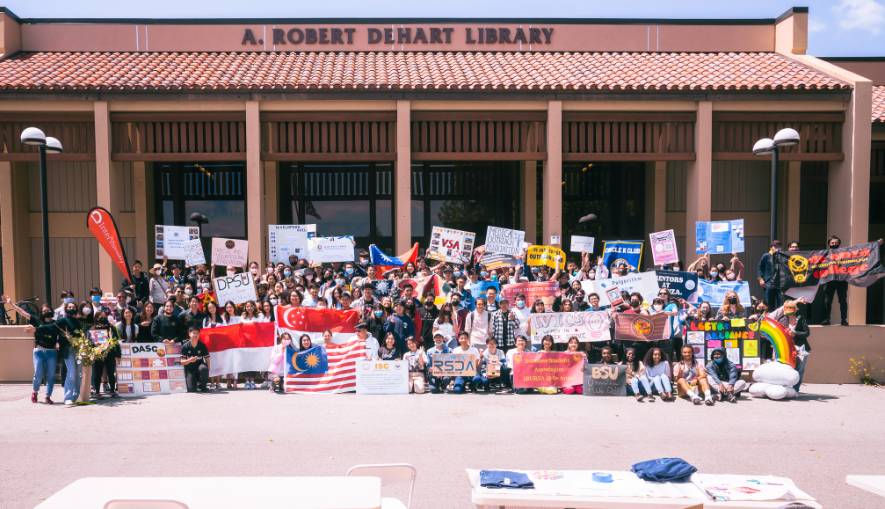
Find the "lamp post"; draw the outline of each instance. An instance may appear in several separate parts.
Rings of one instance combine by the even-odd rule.
[[[28,127],[22,131],[20,138],[21,142],[26,145],[37,146],[39,153],[39,161],[41,197],[42,239],[43,243],[45,304],[51,304],[51,274],[49,246],[48,206],[47,187],[47,176],[46,153],[63,153],[63,147],[60,141],[53,137],[47,137],[41,129],[34,127]]]
[[[782,147],[797,145],[800,140],[799,134],[795,129],[789,128],[783,128],[777,132],[773,138],[764,138],[757,141],[753,147],[753,155],[771,155],[770,194],[770,241],[777,239],[777,210],[778,202],[777,170],[779,159],[779,152]]]

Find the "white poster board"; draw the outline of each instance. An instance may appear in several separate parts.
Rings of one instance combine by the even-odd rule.
[[[248,240],[243,240],[220,238],[212,238],[212,264],[219,266],[223,266],[246,267],[248,256]]]
[[[430,244],[425,255],[426,258],[438,261],[462,264],[469,263],[474,246],[476,233],[436,226],[435,225],[432,229]]]
[[[185,264],[187,267],[191,267],[202,264],[206,264],[205,254],[203,248],[201,240],[198,238],[194,239],[188,240],[185,247]]]
[[[571,238],[570,252],[583,252],[592,253],[594,249],[595,239],[594,237],[573,235]]]
[[[361,395],[378,395],[409,394],[408,381],[408,362],[401,360],[386,361],[380,360],[356,360],[356,394]]]
[[[652,253],[654,265],[666,265],[678,263],[679,259],[674,229],[650,233],[650,246]]]
[[[307,224],[305,225],[268,225],[268,241],[269,259],[273,264],[280,263],[289,264],[289,256],[295,256],[299,258],[306,258],[308,253],[308,240],[316,236],[316,224]]]
[[[337,262],[350,262],[354,261],[354,254],[355,242],[352,236],[339,236],[335,237],[315,237],[308,240],[308,258],[312,264],[330,263]]]
[[[175,344],[167,345],[163,343],[120,343],[121,356],[117,361],[117,390],[120,396],[138,396],[186,392],[186,386],[184,370],[180,363],[181,345]]]
[[[155,259],[161,259],[166,258],[176,260],[185,260],[187,251],[187,241],[200,238],[200,227],[192,226],[155,225]]]
[[[611,303],[607,294],[606,290],[615,287],[623,291],[630,293],[637,292],[641,294],[644,301],[651,303],[656,296],[659,289],[655,270],[646,272],[632,273],[623,276],[600,280],[592,281],[581,281],[582,288],[587,295],[594,292],[600,296],[600,306],[610,306]]]
[[[492,226],[488,226],[486,236],[485,249],[486,253],[494,253],[505,254],[513,256],[519,256],[522,251],[522,245],[525,235],[524,231],[510,229]]]
[[[566,344],[571,337],[577,337],[580,342],[588,342],[607,341],[611,339],[610,330],[610,319],[607,311],[590,311],[586,312],[536,313],[529,315],[528,329],[533,344],[541,344],[542,338],[547,335],[551,335],[556,343]]]
[[[252,301],[258,300],[255,287],[252,276],[250,272],[243,272],[230,276],[224,276],[212,279],[219,305],[223,306],[228,302],[232,302],[235,304],[241,304],[251,300]]]

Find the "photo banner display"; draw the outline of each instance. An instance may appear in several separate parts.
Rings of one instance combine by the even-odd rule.
[[[120,343],[121,357],[117,359],[117,390],[119,395],[125,397],[175,393],[181,393],[186,392],[186,386],[184,369],[180,362],[181,345],[177,344],[166,345],[165,343]]]
[[[452,377],[475,376],[479,366],[479,360],[476,356],[469,354],[438,354],[431,355],[430,370],[431,374],[436,377]]]
[[[761,354],[760,339],[757,332],[751,328],[751,322],[745,319],[734,319],[730,320],[710,320],[706,321],[690,320],[686,321],[686,333],[685,344],[692,347],[695,359],[701,360],[706,364],[711,358],[713,350],[717,348],[724,348],[728,359],[740,369],[751,371],[757,368],[761,363]]]
[[[442,262],[461,264],[465,264],[470,262],[475,242],[475,233],[437,226],[433,226],[432,230],[430,244],[425,254],[426,258]]]
[[[471,296],[472,296],[474,300],[481,297],[486,297],[486,293],[489,288],[494,288],[499,295],[501,292],[501,286],[499,282],[495,281],[477,281],[476,283],[472,283],[470,287]]]
[[[540,344],[543,337],[548,334],[553,336],[555,343],[567,343],[570,337],[577,337],[580,342],[592,342],[607,341],[611,339],[610,330],[610,319],[607,311],[589,311],[587,312],[535,313],[529,315],[528,327],[530,332],[530,336],[533,344]]]
[[[583,395],[588,396],[626,396],[626,366],[622,365],[600,364],[584,364],[584,380]]]
[[[519,256],[522,251],[522,245],[525,235],[524,231],[510,229],[492,226],[488,226],[487,231],[485,245],[486,252],[504,254],[514,256]]]
[[[566,259],[565,252],[560,248],[553,246],[533,245],[528,248],[526,256],[526,262],[528,266],[544,266],[555,269],[564,267]],[[557,256],[559,260],[557,263]]]
[[[595,238],[587,236],[580,236],[572,235],[571,238],[570,251],[575,252],[584,253],[582,252],[592,253],[594,249],[595,245]]]
[[[246,267],[248,256],[248,241],[244,240],[220,238],[212,238],[212,252],[211,256],[213,265],[221,266]]]
[[[655,232],[650,234],[650,246],[653,258],[654,265],[666,265],[678,263],[679,259],[674,230],[671,229],[660,232]]]
[[[409,394],[408,379],[409,379],[408,362],[401,360],[387,361],[365,360],[356,360],[356,394],[361,395],[380,395]]]
[[[275,264],[280,263],[289,264],[289,256],[295,256],[300,259],[307,258],[309,246],[308,241],[316,236],[316,224],[296,225],[273,225],[268,225],[268,256],[270,261]]]
[[[241,304],[250,301],[256,301],[257,297],[255,285],[252,276],[251,272],[244,272],[229,276],[224,276],[213,279],[213,284],[215,289],[216,297],[220,306],[224,306],[228,302],[232,302],[235,304]]]
[[[690,301],[695,298],[695,294],[698,289],[698,275],[694,272],[659,270],[655,271],[659,288],[663,288],[668,290],[671,297],[680,298]]]
[[[615,313],[615,338],[619,340],[646,341],[655,341],[669,339],[664,337],[666,330],[666,326],[669,316],[662,313],[655,315],[643,315],[619,313]]]
[[[353,236],[338,236],[334,237],[315,237],[308,239],[308,258],[311,264],[316,264],[340,262],[350,262],[354,261],[354,254],[355,242]]]
[[[524,294],[527,302],[533,302],[540,299],[545,305],[546,309],[552,309],[560,284],[556,281],[544,281],[540,282],[533,282],[515,283],[504,285],[501,291],[501,297],[507,299],[513,304],[519,294]]]
[[[696,221],[696,254],[727,254],[744,252],[744,219],[723,221]]]
[[[655,271],[646,271],[648,272],[632,273],[625,276],[614,277],[609,279],[581,281],[581,285],[586,294],[596,293],[600,296],[600,306],[611,306],[612,304],[608,293],[613,290],[618,291],[625,291],[629,293],[637,292],[641,294],[644,301],[650,303],[657,295],[659,288],[657,275]]]
[[[616,266],[622,262],[627,263],[631,270],[639,270],[641,265],[643,246],[643,241],[628,241],[619,240],[615,241],[604,241],[603,246],[603,263],[610,271]]]
[[[199,239],[200,235],[200,228],[195,226],[185,226],[155,225],[155,257],[158,259],[166,258],[176,260],[186,260],[187,254],[187,242],[192,240]]]
[[[742,306],[746,307],[751,305],[751,297],[749,287],[749,283],[745,281],[721,281],[716,283],[712,283],[702,279],[698,281],[698,290],[689,301],[694,304],[704,301],[709,302],[712,306],[717,307],[721,306],[724,301],[726,293],[730,291],[735,291]]]
[[[527,352],[514,355],[513,376],[513,388],[569,387],[583,384],[583,368],[586,357],[581,353],[555,352]]]
[[[777,258],[778,263],[785,267],[784,273],[789,274],[785,286],[787,288],[816,286],[832,281],[845,281],[855,286],[868,287],[885,276],[885,270],[881,263],[879,246],[877,242],[869,242],[835,249],[781,253]]]

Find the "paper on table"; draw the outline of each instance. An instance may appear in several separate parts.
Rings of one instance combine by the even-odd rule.
[[[718,501],[756,501],[799,500],[815,500],[811,496],[798,488],[792,480],[782,477],[721,474],[693,474],[691,481],[711,498]]]
[[[697,498],[703,495],[697,487],[689,483],[653,483],[642,480],[633,473],[628,471],[584,470],[579,471],[571,470],[542,470],[538,471],[526,471],[535,485],[535,493],[560,496],[636,497],[677,498]],[[612,483],[605,483],[593,481],[593,472],[609,473],[612,477]]]

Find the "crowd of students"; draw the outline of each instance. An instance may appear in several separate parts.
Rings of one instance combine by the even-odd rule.
[[[590,363],[623,363],[627,367],[629,391],[639,400],[673,399],[674,391],[696,403],[712,403],[714,394],[732,401],[745,387],[734,364],[721,352],[715,352],[707,364],[695,360],[690,348],[681,346],[686,319],[759,318],[767,314],[791,330],[800,353],[798,371],[802,376],[810,348],[802,301],[783,301],[783,295],[770,289],[764,256],[760,264],[760,277],[766,296],[745,309],[734,292],[729,292],[720,306],[705,302],[695,306],[661,288],[652,302],[646,302],[640,293],[624,294],[624,303],[608,311],[632,314],[668,314],[667,340],[656,342],[613,341],[581,344],[575,337],[565,345],[558,345],[548,336],[535,346],[529,341],[528,320],[532,313],[604,310],[598,294],[584,292],[580,281],[607,278],[637,270],[622,261],[610,269],[585,252],[579,262],[568,260],[558,269],[522,265],[490,270],[477,261],[465,266],[431,262],[423,258],[383,274],[369,262],[369,253],[360,249],[354,262],[310,266],[307,260],[291,257],[289,262],[262,266],[252,261],[247,268],[256,282],[257,299],[240,305],[210,302],[215,266],[200,265],[189,269],[163,259],[146,272],[140,260],[132,263],[131,282],[125,281],[110,303],[99,288],[93,288],[83,301],[69,291],[62,292],[58,308],[44,304],[36,317],[3,298],[34,326],[34,372],[32,401],[37,402],[38,388],[46,380],[45,402],[50,404],[57,364],[61,366],[65,404],[71,404],[79,396],[80,372],[69,339],[74,332],[100,329],[121,342],[183,342],[183,361],[189,390],[237,389],[241,379],[246,389],[262,387],[281,390],[280,373],[235,373],[207,380],[209,354],[199,340],[200,329],[247,322],[274,321],[276,305],[357,310],[361,320],[356,334],[367,341],[367,356],[380,359],[404,359],[409,362],[413,391],[423,392],[425,385],[432,392],[509,391],[513,356],[519,352],[565,350],[582,352]],[[501,284],[531,281],[557,281],[560,286],[552,305],[517,294],[513,303],[502,297],[493,285],[477,296],[476,289],[489,280]],[[429,368],[433,355],[440,353],[470,353],[481,359],[476,377],[435,378]],[[686,269],[711,282],[741,280],[744,266],[736,255],[728,267],[701,256]],[[93,366],[91,385],[92,397],[116,396],[116,358],[120,357],[119,347]],[[419,295],[417,282],[435,274],[441,279],[442,295]],[[537,392],[581,393],[581,386],[541,389]],[[309,336],[295,342],[301,347],[312,346]],[[225,267],[226,275],[235,275],[241,268]],[[771,253],[781,248],[774,240]]]

